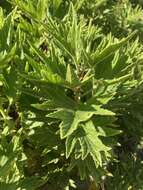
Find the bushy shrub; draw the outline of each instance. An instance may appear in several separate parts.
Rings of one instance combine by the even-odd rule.
[[[48,189],[57,190],[82,189],[82,186],[88,190],[105,189],[109,190],[132,189],[139,190],[143,188],[142,179],[142,142],[143,108],[142,63],[143,59],[142,50],[142,8],[127,1],[116,1],[100,0],[96,1],[82,0],[78,1],[58,0],[11,0],[9,4],[0,9],[0,132],[0,190],[43,190]]]

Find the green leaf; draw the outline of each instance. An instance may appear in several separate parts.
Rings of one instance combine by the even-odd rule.
[[[94,106],[82,105],[77,108],[77,110],[73,110],[59,109],[59,110],[52,113],[48,114],[48,117],[55,118],[62,120],[61,124],[60,125],[60,134],[62,139],[65,138],[70,135],[78,128],[78,124],[81,122],[87,121],[89,119],[94,115],[115,115],[114,113],[108,110],[101,108],[98,106]]]
[[[80,84],[80,81],[79,81],[77,76],[76,75],[74,70],[70,64],[67,65],[66,79],[72,86],[77,86],[75,85]]]
[[[48,10],[46,10],[48,7],[48,0],[39,0],[37,4],[37,8],[38,16],[39,20],[44,20],[46,17],[46,11]]]
[[[84,124],[81,124],[79,128],[73,134],[68,136],[66,140],[66,153],[67,159],[73,151],[75,148],[76,150],[76,144],[79,143],[81,148],[79,152],[76,153],[80,155],[81,152],[81,159],[84,160],[85,160],[89,153],[91,155],[93,159],[96,166],[96,167],[101,166],[102,166],[102,153],[104,153],[107,160],[108,158],[109,160],[110,154],[109,152],[111,148],[103,144],[99,137],[100,133],[99,132],[95,127],[92,121],[88,121]]]
[[[0,54],[0,69],[4,69],[3,68],[7,67],[11,60],[12,61],[14,59],[16,51],[16,43],[9,52],[5,55]]]
[[[6,50],[10,48],[12,47],[10,46],[13,46],[12,40],[14,32],[14,14],[15,10],[13,10],[4,20],[3,26],[0,30],[0,36],[3,36],[0,39],[0,50]]]
[[[132,33],[126,38],[117,43],[108,45],[104,50],[99,53],[99,52],[94,54],[93,60],[94,58],[94,64],[95,66],[102,61],[112,54],[116,52],[118,49],[127,44],[128,41],[133,38],[133,37],[136,33],[136,31]]]
[[[82,160],[86,159],[86,158],[90,152],[90,150],[87,143],[85,137],[86,139],[86,133],[85,135],[84,131],[80,131],[80,137],[78,139],[81,147],[82,157],[81,156]],[[83,136],[82,134],[83,132]]]
[[[62,0],[53,0],[53,7],[56,9],[58,9],[62,2]]]
[[[21,189],[22,190],[34,190],[38,188],[44,184],[46,182],[39,177],[31,177],[21,180],[20,181],[18,185],[17,184],[17,188]]]
[[[15,100],[17,93],[17,88],[16,90],[17,84],[16,85],[17,79],[17,72],[16,72],[14,67],[11,67],[7,73],[5,70],[4,74],[5,82],[5,93],[11,103],[14,101],[12,100]]]
[[[0,6],[0,30],[2,28],[4,24],[4,19],[3,10]]]
[[[86,122],[84,126],[82,126],[83,129],[85,133],[84,138],[85,142],[87,145],[90,153],[94,161],[96,166],[99,167],[97,166],[102,166],[102,154],[100,153],[104,152],[107,160],[110,156],[110,153],[109,152],[111,148],[108,147],[104,145],[100,139],[99,139],[97,130],[95,129],[94,125],[91,121],[87,121],[89,122]],[[83,148],[84,150],[84,147]],[[83,156],[84,158],[84,155]]]
[[[47,111],[51,109],[53,109],[57,106],[54,105],[54,102],[53,102],[49,100],[49,101],[46,102],[41,104],[32,104],[31,106],[39,110],[43,111]]]
[[[16,183],[10,183],[0,182],[0,189],[3,190],[14,190],[15,189],[16,190],[17,188]]]
[[[98,126],[97,129],[98,127],[98,131],[100,136],[109,137],[115,136],[122,133],[122,131],[118,129],[114,129],[109,127],[107,127],[103,126],[105,127],[101,126],[103,127]]]
[[[76,143],[77,143],[77,139],[75,135],[75,133],[74,133],[70,135],[66,138],[66,158],[70,158],[69,157],[75,147]]]
[[[70,84],[63,79],[58,73],[54,73],[53,70],[54,70],[53,68],[52,61],[46,57],[43,52],[42,52],[36,48],[30,41],[29,43],[31,47],[40,59],[44,64],[40,64],[34,61],[30,56],[26,55],[27,58],[29,62],[32,66],[34,70],[38,73],[39,73],[40,77],[44,80],[55,84],[62,84],[66,86],[70,86]],[[51,61],[51,63],[49,62]]]
[[[74,5],[75,10],[77,11],[81,8],[85,1],[86,0],[79,0],[81,1],[76,1],[76,3]]]
[[[15,155],[11,155],[11,156],[8,160],[0,169],[0,175],[1,177],[0,178],[4,178],[8,175],[10,171],[13,167],[13,165],[15,161]]]
[[[79,121],[80,123],[80,118],[77,118],[76,113],[73,111],[71,109],[71,111],[60,109],[62,110],[59,110],[50,114],[48,114],[48,117],[55,118],[62,120],[62,123],[60,125],[60,135],[62,139],[67,137],[69,135],[73,133],[77,128]]]

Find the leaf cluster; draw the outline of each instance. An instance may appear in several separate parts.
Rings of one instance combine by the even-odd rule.
[[[143,10],[138,6],[134,8],[129,1],[121,2],[112,1],[110,6],[107,0],[97,1],[82,0],[78,1],[58,0],[35,0],[31,1],[25,0],[10,0],[11,10],[9,14],[7,7],[0,8],[0,143],[0,189],[5,190],[13,189],[18,190],[36,190],[53,189],[57,190],[80,189],[79,181],[84,180],[90,183],[89,188],[97,188],[104,185],[107,189],[126,189],[130,188],[140,189],[142,185],[141,181],[142,175],[140,169],[138,184],[131,181],[132,178],[125,173],[117,180],[124,170],[135,171],[142,167],[141,158],[143,100],[142,101],[143,88],[142,61],[143,61],[141,36],[142,29],[137,25]],[[129,160],[129,168],[125,165]],[[119,12],[115,17],[117,7]],[[110,20],[111,16],[115,19]],[[134,162],[135,166],[131,167]]]

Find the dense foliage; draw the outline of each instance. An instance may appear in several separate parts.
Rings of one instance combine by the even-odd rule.
[[[0,190],[70,190],[74,189],[81,190],[143,190],[143,152],[142,147],[143,127],[143,76],[142,72],[143,54],[142,36],[143,32],[143,18],[142,1],[114,0],[22,0],[0,1],[0,126]]]

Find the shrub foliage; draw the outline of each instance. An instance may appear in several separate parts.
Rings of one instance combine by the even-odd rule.
[[[121,190],[134,189],[139,190],[143,189],[142,162],[143,155],[142,150],[143,101],[142,68],[143,55],[142,36],[142,6],[141,2],[101,0],[51,0],[12,0],[6,3],[1,2],[0,15],[0,143],[0,190],[43,190],[47,189],[58,190],[82,189],[84,185],[86,189]]]

